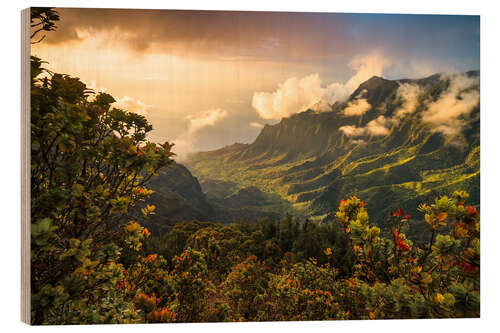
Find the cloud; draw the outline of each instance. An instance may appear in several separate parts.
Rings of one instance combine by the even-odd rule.
[[[188,124],[187,131],[182,134],[173,140],[174,145],[173,152],[176,153],[176,161],[182,161],[187,157],[189,153],[193,152],[193,149],[196,137],[196,133],[203,128],[216,125],[215,124],[220,120],[227,116],[228,112],[224,109],[216,108],[217,109],[212,109],[201,112],[195,115],[188,115],[185,119],[189,121]]]
[[[124,97],[120,99],[120,98],[116,99],[116,102],[112,104],[113,107],[127,111],[132,112],[139,114],[143,116],[147,116],[148,114],[148,109],[152,107],[151,105],[148,105],[144,103],[140,100],[138,100],[128,96],[124,96]]]
[[[375,136],[384,136],[389,134],[389,126],[393,125],[393,120],[389,118],[389,119],[383,116],[379,116],[379,117],[367,123],[365,127],[358,127],[350,125],[340,127],[339,130],[343,132],[346,136],[353,137],[368,136],[368,135]]]
[[[126,111],[136,113],[146,117],[148,116],[148,110],[152,108],[152,106],[145,103],[138,99],[128,96],[124,96],[121,98],[115,98],[115,102],[111,104],[112,107]],[[82,81],[87,87],[89,89],[93,90],[94,94],[89,97],[89,100],[94,100],[98,93],[105,93],[109,90],[105,87],[98,85],[96,80],[90,80],[90,82]]]
[[[397,97],[403,100],[401,107],[396,110],[393,117],[387,118],[381,115],[377,118],[367,123],[365,127],[345,126],[339,128],[348,136],[357,137],[370,135],[375,136],[384,136],[389,134],[391,126],[399,124],[400,119],[415,112],[418,105],[418,98],[422,91],[421,86],[405,83],[400,85],[397,91]],[[357,97],[357,98],[349,102],[347,106],[341,112],[346,116],[358,116],[363,114],[371,108],[371,106],[365,98],[358,98],[363,95],[365,91],[362,91]]]
[[[86,81],[81,80],[87,87],[87,88],[92,90],[96,93],[103,92],[101,93],[105,93],[108,90],[104,87],[98,87],[97,84],[96,80],[91,80],[90,83],[84,82]]]
[[[351,125],[345,125],[347,126],[342,126],[338,129],[341,131],[346,135],[355,137],[362,136],[366,133],[365,132],[364,128],[359,128],[355,126]]]
[[[349,102],[347,106],[342,112],[345,116],[358,116],[362,115],[366,112],[371,108],[371,106],[366,99],[356,99],[354,100]]]
[[[378,52],[373,52],[363,57],[358,56],[351,60],[348,65],[351,69],[355,70],[355,74],[344,84],[338,83],[333,83],[328,86],[327,100],[331,104],[340,101],[346,100],[359,85],[374,76],[382,76],[384,70],[391,65],[391,61]]]
[[[398,61],[393,64],[387,74],[393,77],[404,78],[410,78],[417,79],[429,76],[439,72],[448,71],[452,71],[454,68],[450,66],[449,62],[445,61],[441,63],[436,59],[421,58],[413,54],[406,57],[398,58]]]
[[[354,139],[356,140],[352,140],[351,143],[358,145],[366,143],[365,142],[365,140],[361,139]]]
[[[264,125],[260,123],[256,122],[252,122],[248,125],[251,127],[256,128],[263,128]]]
[[[332,111],[332,107],[328,102],[323,99],[321,99],[321,100],[314,104],[309,107],[308,109],[321,113],[322,112],[327,112]]]
[[[442,79],[449,81],[449,87],[440,96],[436,101],[430,103],[422,113],[422,122],[430,126],[432,131],[441,133],[447,135],[456,135],[463,129],[466,124],[466,119],[479,103],[480,94],[478,89],[469,89],[479,84],[479,79],[476,77],[469,77],[464,74],[447,74],[442,76]]]
[[[349,62],[349,66],[355,70],[355,74],[344,83],[332,83],[324,87],[320,76],[316,73],[300,78],[293,77],[288,79],[279,85],[277,90],[273,92],[255,92],[252,101],[252,105],[262,119],[275,119],[277,120],[295,113],[304,111],[310,108],[315,108],[319,105],[323,105],[333,104],[338,101],[345,101],[360,84],[373,76],[381,76],[383,71],[390,63],[387,59],[378,53],[372,53],[364,57],[357,57]],[[367,105],[363,102],[359,102],[361,109]],[[326,108],[321,106],[320,111]]]
[[[199,130],[204,127],[212,126],[219,120],[227,116],[227,111],[219,108],[215,109],[212,109],[204,111],[197,115],[188,115],[185,119],[189,119],[189,123],[188,132],[193,133]]]
[[[430,127],[433,132],[439,132],[445,135],[455,135],[461,132],[467,123],[466,118],[479,103],[479,91],[471,88],[479,84],[478,77],[469,77],[464,74],[447,74],[442,76],[442,80],[448,81],[449,84],[447,89],[441,93],[438,99],[427,104],[424,110],[421,112],[422,122]],[[399,121],[407,115],[415,113],[419,104],[419,98],[422,93],[422,87],[413,84],[405,83],[400,85],[397,91],[397,97],[403,100],[401,107],[396,110],[393,117],[389,118],[381,116],[367,123],[365,127],[358,127],[350,125],[341,127],[340,130],[346,135],[350,137],[373,136],[384,136],[389,134],[391,126],[399,123]],[[357,99],[352,100],[342,112],[347,116],[363,114],[370,106],[365,104],[363,99]]]
[[[397,97],[403,100],[402,106],[395,111],[395,117],[402,118],[407,115],[415,112],[418,105],[418,98],[422,92],[422,88],[417,85],[406,83],[402,83],[399,87],[397,91]]]
[[[72,8],[57,8],[61,16],[61,21],[57,22],[57,32],[47,35],[45,42],[52,44],[68,44],[82,41],[88,35],[102,35],[104,43],[124,46],[137,53],[149,51],[179,55],[201,56],[228,61],[245,61],[257,58],[290,59],[302,59],[328,55],[333,58],[338,56],[337,48],[341,45],[346,48],[355,43],[343,27],[351,21],[349,17],[337,14],[317,14],[313,17],[308,13],[275,12],[227,11],[163,10],[114,9]],[[326,15],[335,15],[335,19],[315,19]]]
[[[388,127],[392,125],[393,121],[394,120],[386,118],[382,115],[377,118],[367,123],[365,130],[367,133],[373,136],[384,136],[390,133]]]
[[[461,132],[467,123],[467,118],[474,109],[479,103],[479,93],[478,89],[472,89],[480,83],[478,77],[469,77],[464,74],[447,74],[442,76],[442,80],[448,81],[449,84],[447,89],[441,93],[437,100],[431,102],[426,105],[425,109],[421,112],[422,122],[430,127],[433,132],[437,132],[447,135],[455,135]],[[397,97],[403,100],[401,107],[396,110],[393,117],[387,118],[381,115],[377,118],[369,122],[363,127],[357,127],[353,125],[347,125],[339,128],[347,137],[378,136],[384,136],[389,134],[391,126],[398,124],[400,120],[407,115],[415,113],[419,103],[419,98],[422,92],[422,87],[413,84],[405,83],[399,86],[397,93]],[[363,99],[357,98],[350,102],[346,108],[341,112],[348,116],[362,114],[371,106],[365,104]]]
[[[321,87],[321,79],[317,73],[300,79],[293,77],[288,79],[283,83],[279,85],[278,89],[274,92],[257,92],[253,94],[252,105],[262,119],[280,119],[297,112],[304,111],[319,101],[324,96],[324,88]]]

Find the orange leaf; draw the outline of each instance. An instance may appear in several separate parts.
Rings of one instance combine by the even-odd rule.
[[[445,220],[448,216],[449,215],[445,212],[440,212],[437,216],[437,220],[440,221],[440,222]]]

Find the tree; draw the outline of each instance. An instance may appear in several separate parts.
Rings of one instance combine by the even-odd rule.
[[[78,79],[44,70],[40,59],[31,57],[31,189],[32,240],[31,244],[32,266],[32,323],[133,322],[135,317],[133,307],[126,294],[115,288],[116,283],[123,279],[122,266],[119,262],[122,251],[126,249],[139,250],[143,239],[150,233],[135,221],[128,221],[127,214],[130,208],[145,200],[152,193],[145,186],[150,178],[172,162],[171,144],[167,143],[160,145],[147,141],[147,133],[153,129],[144,116],[112,107],[114,100],[112,96],[103,93],[95,94]],[[147,206],[141,210],[145,216],[153,212],[155,206]],[[124,311],[131,316],[123,316]]]
[[[53,31],[57,28],[55,24],[56,21],[59,21],[59,15],[57,11],[52,8],[48,7],[31,7],[30,10],[30,24],[31,32],[30,39],[34,39],[40,33],[44,32]],[[30,43],[33,44],[40,43],[46,36],[45,34],[39,39]]]

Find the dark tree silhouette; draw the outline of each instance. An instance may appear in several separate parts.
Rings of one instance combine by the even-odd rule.
[[[38,34],[47,31],[54,31],[57,27],[55,23],[57,21],[59,21],[59,13],[51,7],[34,7],[30,9],[30,24],[31,32],[30,39],[32,40],[31,44],[40,43],[46,36],[45,34],[37,40],[33,41]]]

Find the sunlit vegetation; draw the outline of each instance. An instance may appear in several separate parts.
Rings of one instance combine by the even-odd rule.
[[[378,319],[401,318],[447,318],[480,317],[480,215],[477,207],[468,203],[469,193],[457,190],[415,206],[416,214],[390,208],[389,218],[381,224],[371,222],[367,209],[370,204],[352,196],[329,202],[331,220],[327,223],[290,216],[228,223],[189,221],[180,222],[161,232],[154,232],[142,225],[160,209],[148,201],[152,193],[147,183],[162,170],[173,166],[170,143],[156,144],[145,139],[152,128],[145,117],[113,107],[114,97],[103,93],[96,94],[77,78],[45,71],[41,59],[31,57],[31,217],[31,311],[33,324],[165,323],[184,322]],[[409,231],[417,218],[425,222],[424,241],[413,240]],[[406,164],[416,159],[402,158],[387,168]],[[480,157],[476,149],[467,162]],[[374,201],[384,199],[384,193],[371,197]]]
[[[136,220],[130,220],[128,213],[133,206],[141,207],[142,220],[155,212],[156,207],[146,202],[152,191],[146,187],[146,181],[171,163],[170,144],[158,145],[145,141],[146,134],[151,128],[145,118],[110,106],[114,99],[108,94],[92,94],[78,78],[46,72],[40,59],[32,58],[32,323],[49,324],[293,320],[479,317],[479,213],[475,207],[466,205],[467,192],[455,192],[452,197],[440,197],[432,205],[423,204],[418,207],[428,226],[430,238],[424,245],[418,245],[405,235],[413,218],[397,209],[388,222],[391,237],[381,237],[379,228],[370,224],[365,202],[354,197],[340,202],[335,223],[320,223],[288,217],[283,219],[270,218],[251,223],[180,222],[164,234],[153,235]]]
[[[330,112],[305,111],[283,119],[277,124],[265,127],[253,143],[245,145],[237,145],[215,151],[192,154],[185,163],[192,173],[202,181],[228,181],[244,186],[254,186],[265,192],[278,194],[289,203],[289,210],[292,214],[327,221],[331,219],[334,204],[344,197],[357,195],[370,202],[368,210],[377,222],[384,220],[391,210],[403,206],[415,213],[417,204],[457,190],[468,190],[472,204],[479,204],[479,105],[473,108],[466,130],[448,137],[430,130],[422,123],[422,106],[417,107],[417,111],[398,122],[385,136],[369,136],[358,142],[338,129],[353,122],[351,118],[339,116],[346,103],[336,102]],[[372,79],[363,83],[357,91],[366,89],[372,108],[356,121],[360,127],[379,116],[391,117],[402,103],[396,98],[399,84],[395,81]],[[438,98],[446,87],[446,82],[435,75],[424,79],[405,80],[421,88],[420,104]],[[463,73],[469,77],[479,77],[479,72]],[[476,86],[470,89],[480,89]]]

